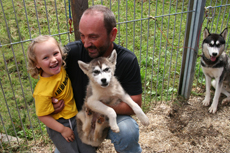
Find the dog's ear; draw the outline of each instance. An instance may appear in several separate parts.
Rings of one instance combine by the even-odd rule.
[[[79,66],[84,73],[87,74],[87,73],[89,69],[89,64],[87,64],[79,60],[78,61]]]
[[[207,28],[206,26],[203,32],[203,39],[204,39],[210,35],[209,30]]]
[[[115,49],[114,49],[111,54],[110,58],[109,59],[110,62],[115,65],[116,64],[117,54]]]
[[[225,28],[220,35],[226,40],[228,31],[227,28]]]

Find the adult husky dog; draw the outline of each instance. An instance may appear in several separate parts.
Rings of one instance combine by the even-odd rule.
[[[221,102],[224,103],[230,100],[230,92],[229,88],[230,82],[230,60],[228,56],[224,51],[225,47],[225,42],[227,35],[227,28],[226,28],[219,34],[214,33],[210,33],[208,29],[206,28],[205,27],[203,34],[204,39],[202,45],[202,52],[203,52],[201,60],[201,66],[203,71],[205,75],[206,85],[206,93],[205,98],[202,102],[204,106],[208,106],[210,103],[210,92],[211,80],[212,78],[216,79],[212,81],[212,84],[215,89],[215,93],[214,96],[213,101],[209,109],[210,114],[211,113],[215,113],[217,111],[218,101],[221,93],[225,94],[227,97]]]
[[[116,121],[116,112],[110,106],[115,105],[121,101],[125,102],[132,108],[134,112],[140,120],[142,124],[147,125],[149,124],[149,120],[137,103],[134,102],[131,98],[124,90],[114,75],[116,64],[117,55],[116,50],[114,50],[109,58],[101,57],[94,59],[88,64],[81,61],[78,61],[79,66],[82,70],[89,78],[89,82],[86,93],[86,97],[84,103],[83,108],[77,115],[77,126],[79,136],[82,141],[87,144],[94,146],[99,146],[106,136],[107,136],[108,128],[109,126],[113,132],[119,132],[119,128]]]

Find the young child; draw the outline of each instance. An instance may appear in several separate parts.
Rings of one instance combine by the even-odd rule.
[[[66,56],[64,48],[52,37],[47,35],[40,35],[31,42],[28,48],[27,54],[28,58],[28,70],[33,78],[37,78],[40,74],[40,78],[36,86],[34,91],[33,96],[35,100],[36,114],[42,123],[43,122],[47,127],[47,131],[49,135],[53,142],[60,152],[78,152],[77,143],[75,137],[77,133],[76,126],[76,121],[75,117],[78,112],[73,95],[71,83],[66,72],[64,68],[65,63],[64,58]],[[63,99],[65,103],[64,109],[60,113],[54,114],[54,110],[52,102],[52,97],[53,97],[59,100]]]

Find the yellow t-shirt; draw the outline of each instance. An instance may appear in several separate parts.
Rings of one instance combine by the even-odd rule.
[[[44,77],[40,76],[40,78],[36,86],[34,91],[33,96],[35,99],[36,114],[37,116],[41,116],[50,115],[54,110],[51,97],[57,98],[59,100],[63,99],[65,103],[64,109],[60,112],[56,114],[52,114],[51,116],[56,120],[60,118],[69,119],[75,116],[78,112],[75,102],[73,94],[73,90],[71,84],[71,82],[64,68],[62,67],[60,72],[56,75],[49,77]]]

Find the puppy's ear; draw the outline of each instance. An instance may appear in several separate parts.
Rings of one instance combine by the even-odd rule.
[[[227,28],[225,28],[220,35],[226,40],[228,31]]]
[[[79,66],[84,73],[87,74],[87,73],[89,69],[89,64],[87,64],[79,60],[78,61]]]
[[[204,39],[210,35],[209,30],[207,28],[206,26],[203,32],[203,39]]]
[[[110,58],[109,59],[110,62],[115,65],[116,64],[117,56],[116,50],[114,49],[111,54]]]

